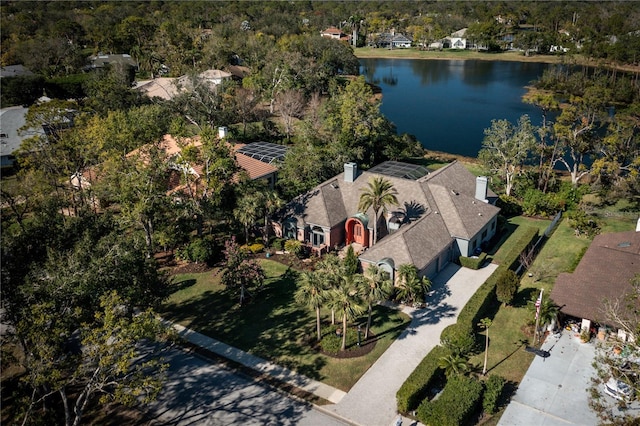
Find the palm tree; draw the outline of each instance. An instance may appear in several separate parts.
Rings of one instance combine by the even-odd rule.
[[[264,239],[265,247],[269,246],[269,218],[278,210],[283,207],[284,201],[274,190],[269,190],[263,194],[264,212]]]
[[[316,270],[321,276],[327,290],[330,290],[339,288],[343,281],[345,274],[343,262],[334,254],[329,254],[316,264]],[[335,310],[332,306],[331,311],[331,324],[335,325]]]
[[[438,366],[443,369],[444,369],[446,377],[449,378],[455,375],[462,375],[466,373],[469,369],[469,365],[466,359],[457,354],[451,354],[446,356],[439,358],[438,362]]]
[[[486,332],[485,350],[484,365],[482,375],[486,375],[487,370],[488,354],[489,332],[489,328],[492,324],[492,320],[489,318],[483,318],[478,325],[478,326],[487,331]]]
[[[539,315],[539,324],[541,329],[557,320],[559,312],[559,307],[544,293],[540,306]],[[529,302],[530,307],[535,313],[535,304],[536,298],[534,293],[533,300]]]
[[[368,337],[372,318],[372,309],[374,304],[381,300],[385,299],[391,294],[393,287],[388,272],[375,265],[371,265],[364,271],[364,280],[362,280],[362,294],[368,306],[368,317],[364,335],[365,341]]]
[[[249,229],[257,220],[259,216],[259,199],[257,193],[252,193],[242,196],[239,200],[237,206],[233,213],[235,218],[244,226],[245,232],[245,243],[249,244]]]
[[[367,187],[363,188],[360,196],[358,208],[360,212],[365,213],[371,207],[374,213],[374,244],[377,243],[378,235],[378,216],[380,212],[386,213],[389,205],[398,206],[397,191],[391,182],[382,177],[374,177],[367,183]]]
[[[315,310],[316,318],[317,340],[320,341],[322,337],[321,332],[321,324],[320,309],[325,301],[326,292],[322,278],[319,272],[315,271],[311,272],[303,272],[298,281],[299,287],[294,296],[296,302],[302,305],[306,305],[310,308]]]
[[[430,280],[426,277],[419,277],[418,270],[414,265],[408,264],[399,265],[398,272],[398,298],[408,304],[412,304],[419,300],[423,301],[425,296],[431,285]]]
[[[362,275],[355,275],[353,276],[345,276],[342,285],[337,288],[330,291],[329,302],[329,306],[342,312],[342,340],[341,351],[346,350],[346,343],[347,323],[362,314],[365,310],[364,302],[359,290],[358,280]]]

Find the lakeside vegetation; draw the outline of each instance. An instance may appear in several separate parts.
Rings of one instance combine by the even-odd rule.
[[[488,156],[473,162],[473,174],[491,174],[505,217],[550,216],[559,210],[584,217],[570,229],[563,223],[556,238],[572,250],[569,257],[549,240],[547,260],[532,271],[549,287],[554,273],[572,267],[594,232],[627,229],[627,216],[639,210],[639,78],[600,67],[608,64],[638,70],[639,10],[632,2],[405,2],[400,11],[397,2],[49,2],[2,2],[1,65],[22,64],[35,74],[2,79],[2,107],[28,105],[27,126],[40,129],[15,152],[16,166],[2,175],[2,321],[12,333],[3,336],[2,423],[75,424],[110,404],[142,404],[131,396],[139,392],[146,403],[155,397],[163,365],[149,365],[148,374],[128,374],[142,339],[168,339],[152,317],[153,310],[164,310],[228,342],[309,372],[346,390],[390,342],[407,319],[380,311],[372,333],[383,336],[375,350],[359,358],[331,361],[313,353],[280,354],[274,342],[295,353],[299,339],[313,334],[313,316],[289,305],[295,285],[280,266],[264,261],[265,289],[275,289],[272,298],[254,299],[240,311],[230,295],[234,279],[223,286],[214,275],[181,276],[177,293],[161,267],[160,257],[215,264],[224,258],[225,244],[234,237],[257,252],[271,243],[265,224],[283,203],[339,173],[345,161],[356,161],[363,170],[386,160],[420,161],[438,168],[452,157],[427,154],[413,135],[402,134],[379,112],[380,100],[358,73],[358,55],[419,55],[436,58],[524,58],[505,50],[504,36],[513,34],[516,47],[547,53],[552,45],[572,46],[596,70],[557,68],[542,76],[530,100],[542,114],[556,110],[561,118],[541,129],[501,122],[509,143],[527,140],[516,153],[494,144],[515,161],[502,168]],[[289,147],[274,190],[240,175],[231,149],[216,136],[218,127],[226,127],[236,142],[263,140]],[[362,48],[392,29],[431,43],[465,27],[492,52],[429,52]],[[191,89],[168,100],[147,98],[133,88],[133,82],[158,76],[184,77]],[[502,355],[510,353],[525,316],[507,307],[493,319],[505,328]],[[163,136],[170,133],[182,144],[196,136],[203,142],[200,150],[186,149],[180,164],[160,149]],[[132,67],[115,65],[93,69],[87,57],[102,52],[129,54],[137,63]],[[210,69],[240,70],[241,75],[214,88],[197,74]],[[319,32],[334,24],[355,35],[356,50],[346,42],[319,37]],[[185,171],[195,162],[206,165],[199,181]],[[263,329],[250,317],[275,312]],[[508,240],[496,260],[509,257]],[[553,168],[567,160],[565,175]],[[492,360],[496,372],[509,363]],[[220,309],[210,324],[211,306]],[[512,227],[530,220],[512,218]],[[530,291],[540,283],[523,281]],[[51,102],[36,102],[45,92]],[[523,371],[513,368],[513,381]],[[80,345],[97,351],[78,351]]]

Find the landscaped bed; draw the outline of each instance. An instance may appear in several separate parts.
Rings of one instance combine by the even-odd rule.
[[[220,282],[221,270],[216,267],[206,272],[174,275],[171,295],[160,311],[164,317],[233,346],[297,371],[309,377],[346,391],[361,377],[409,323],[410,318],[399,311],[379,306],[375,307],[370,340],[364,341],[364,327],[366,316],[350,326],[348,353],[331,356],[323,353],[316,341],[314,312],[296,304],[293,297],[296,289],[295,271],[282,263],[262,258],[260,262],[267,275],[264,287],[247,303],[240,308],[236,293],[225,288]],[[323,312],[323,334],[335,333],[335,327],[329,324],[330,312]],[[361,346],[357,346],[356,325],[362,323]]]

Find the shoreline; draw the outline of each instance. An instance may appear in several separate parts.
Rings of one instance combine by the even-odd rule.
[[[354,49],[354,55],[359,59],[399,59],[422,60],[471,60],[494,61],[517,62],[543,63],[550,64],[560,64],[572,62],[576,65],[582,65],[594,67],[601,66],[626,72],[635,73],[640,73],[640,66],[601,63],[597,60],[583,57],[579,55],[575,56],[569,55],[541,55],[525,56],[519,52],[505,52],[495,53],[479,52],[467,50],[459,51],[446,50],[440,51],[423,51],[412,48],[400,48],[391,50],[386,48],[373,48],[366,47]]]

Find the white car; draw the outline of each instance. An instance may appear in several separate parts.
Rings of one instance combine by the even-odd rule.
[[[633,399],[633,390],[630,386],[625,383],[615,379],[612,376],[603,386],[603,391],[607,394],[619,400],[630,401]]]

